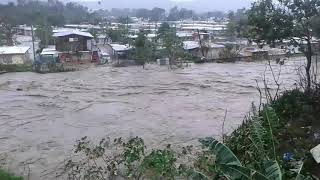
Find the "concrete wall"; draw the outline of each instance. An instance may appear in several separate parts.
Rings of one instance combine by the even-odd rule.
[[[212,48],[208,49],[208,51],[206,57],[208,59],[215,59],[219,58],[219,52],[224,48]]]
[[[13,54],[11,55],[0,55],[0,64],[22,64],[29,63],[31,62],[29,58],[29,55],[27,54]]]
[[[59,53],[59,61],[62,63],[81,64],[83,64],[90,63],[92,59],[92,57],[91,52],[80,52],[79,54],[63,53]]]

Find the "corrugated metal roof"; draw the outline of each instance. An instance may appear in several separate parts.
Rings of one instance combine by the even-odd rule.
[[[3,54],[7,55],[10,54],[25,54],[30,48],[31,47],[23,46],[25,47],[20,46],[22,47],[18,46],[4,46],[0,47],[0,55]]]
[[[179,37],[191,37],[194,35],[191,33],[187,32],[183,32],[179,31],[181,32],[176,32],[176,35]]]
[[[200,47],[199,42],[193,41],[184,41],[183,44],[185,50],[190,50],[195,49]]]
[[[55,48],[56,47],[50,47],[48,48],[44,48],[41,53],[41,55],[54,55],[58,54],[58,53]]]
[[[118,51],[126,51],[130,49],[128,46],[128,45],[114,44],[110,44],[110,46],[111,46],[113,50]]]
[[[209,46],[211,48],[224,48],[225,46],[220,44],[210,43]]]
[[[82,32],[77,30],[72,30],[74,31],[67,31],[55,33],[54,32],[53,37],[61,37],[71,35],[76,35],[88,37],[93,38],[93,37],[90,33],[86,32]]]

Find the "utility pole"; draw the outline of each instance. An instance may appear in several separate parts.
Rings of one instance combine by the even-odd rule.
[[[202,56],[204,57],[205,56],[204,53],[202,42],[200,32],[198,28],[197,31],[199,40],[199,44],[201,49]]]
[[[34,60],[33,60],[34,62],[36,58],[35,51],[34,40],[34,36],[33,25],[31,25],[31,30],[32,38],[33,52],[33,56]]]

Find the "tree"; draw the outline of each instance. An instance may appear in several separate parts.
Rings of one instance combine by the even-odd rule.
[[[165,33],[171,29],[169,24],[167,22],[163,22],[160,26],[157,33],[158,33],[158,37],[160,38],[164,36]]]
[[[126,24],[131,23],[133,22],[131,18],[128,16],[121,16],[117,18],[117,22],[122,24]]]
[[[169,12],[168,19],[170,21],[175,21],[179,20],[179,10],[177,6],[176,6],[172,8],[171,8]]]
[[[105,36],[104,43],[105,45],[107,41],[112,40],[110,41],[115,42],[128,43],[128,39],[127,35],[128,31],[126,27],[123,25],[118,25],[118,28],[116,29],[109,28],[106,26],[102,28],[103,33]]]
[[[166,12],[165,10],[161,8],[156,7],[152,9],[150,13],[150,20],[156,22],[157,22],[164,19],[165,17],[165,12]]]
[[[271,0],[261,0],[253,3],[249,12],[249,24],[251,27],[249,31],[251,38],[252,39],[262,45],[266,43],[272,46],[277,42],[287,39],[291,40],[291,43],[299,47],[304,54],[307,60],[307,64],[305,68],[307,81],[306,89],[310,91],[311,85],[311,77],[310,73],[312,57],[313,54],[312,49],[312,38],[315,34],[312,30],[312,19],[319,15],[320,9],[320,0],[276,0],[279,2],[275,3]]]
[[[163,34],[159,37],[161,38],[163,42],[164,52],[165,56],[169,58],[169,62],[170,68],[171,66],[176,64],[176,60],[181,57],[184,56],[183,45],[182,41],[178,38],[176,34],[176,30],[173,28],[171,28],[163,32]]]
[[[10,17],[6,16],[0,16],[0,33],[2,36],[5,42],[5,45],[9,46],[13,46],[14,44],[13,38],[14,34],[15,20]]]
[[[44,18],[48,20],[48,24],[56,26],[61,26],[66,23],[76,24],[78,23],[89,22],[97,17],[97,14],[89,13],[87,8],[76,3],[71,2],[64,4],[57,0],[42,1],[26,0],[18,0],[16,6],[14,3],[8,4],[0,4],[0,17],[7,16],[11,18],[16,20],[15,24],[25,24],[29,25],[33,24],[37,24],[38,19],[42,19]],[[92,17],[95,16],[95,18]]]
[[[312,21],[311,25],[312,23],[312,29],[315,34],[319,39],[320,37],[320,15],[313,17]]]
[[[5,42],[5,40],[4,35],[0,33],[0,46],[3,46]]]
[[[240,9],[235,13],[232,11],[228,13],[229,22],[227,26],[227,35],[231,36],[232,37],[245,37],[247,36],[248,26],[248,17],[246,13],[245,9]]]
[[[187,10],[189,9],[182,8],[181,10],[180,8],[179,14],[179,18],[182,19],[189,19],[193,18],[194,12],[191,10]]]
[[[143,66],[143,68],[145,67],[145,63],[151,58],[152,54],[152,43],[147,39],[145,34],[144,32],[140,32],[134,43],[135,48],[134,52],[134,56],[133,56],[137,63],[138,64]]]
[[[137,8],[135,15],[135,16],[139,18],[148,19],[149,18],[151,13],[150,10],[142,8],[138,9]]]
[[[51,44],[53,44],[53,39],[52,34],[53,36],[53,30],[51,26],[47,24],[43,23],[42,23],[38,25],[37,24],[35,32],[35,36],[40,39],[39,48],[41,49]]]

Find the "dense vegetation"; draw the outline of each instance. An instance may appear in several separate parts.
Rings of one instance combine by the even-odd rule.
[[[47,23],[54,26],[59,26],[63,25],[67,23],[72,23],[70,24],[76,23],[93,22],[94,14],[88,12],[88,8],[75,3],[71,2],[65,4],[60,1],[55,0],[47,1],[36,1],[22,0],[18,0],[16,4],[12,3],[6,4],[0,4],[0,16],[3,20],[3,18],[9,18],[11,23],[16,24],[24,24],[31,25],[31,24],[35,25],[40,23],[46,20]]]
[[[18,0],[16,4],[12,3],[6,4],[0,4],[0,44],[10,45],[14,44],[13,40],[13,36],[15,32],[14,27],[25,24],[30,26],[31,25],[37,27],[36,35],[42,40],[40,45],[47,45],[52,38],[50,35],[51,26],[62,26],[68,23],[74,24],[87,23],[97,24],[99,18],[93,13],[89,13],[87,8],[72,2],[65,4],[57,0],[47,1],[36,1]]]

